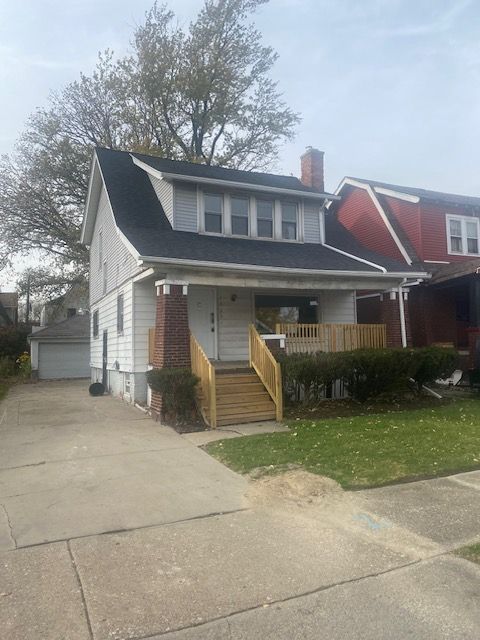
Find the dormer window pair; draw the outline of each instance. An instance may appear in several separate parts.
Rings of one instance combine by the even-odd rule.
[[[204,230],[208,233],[257,238],[294,240],[298,240],[298,203],[265,199],[261,198],[223,194],[203,193],[204,203]]]
[[[479,255],[479,219],[474,217],[447,215],[447,241],[449,254],[472,255]]]

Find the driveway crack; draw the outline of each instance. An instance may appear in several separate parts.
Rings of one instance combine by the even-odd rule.
[[[70,540],[67,540],[66,544],[71,561],[75,576],[79,589],[87,625],[90,638],[94,640],[94,636],[89,613],[86,600],[83,586],[76,562],[70,544]]]
[[[10,517],[5,505],[2,502],[0,505],[4,511],[7,522],[9,529],[9,534],[12,541],[14,545],[15,549],[17,549],[17,543],[13,533],[13,528],[11,522]]]

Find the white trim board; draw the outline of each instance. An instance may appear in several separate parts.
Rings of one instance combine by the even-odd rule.
[[[384,210],[379,201],[373,188],[368,183],[364,183],[350,178],[344,178],[335,191],[335,195],[338,195],[345,185],[347,185],[362,189],[367,192],[397,247],[404,258],[408,265],[411,265],[413,261],[407,251],[391,224]]]

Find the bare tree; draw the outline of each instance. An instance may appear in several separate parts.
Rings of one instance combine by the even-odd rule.
[[[95,146],[148,152],[170,158],[251,170],[269,168],[277,157],[279,145],[293,136],[299,117],[285,105],[269,74],[277,57],[271,48],[262,44],[261,33],[249,22],[253,11],[269,0],[205,0],[203,9],[185,30],[176,23],[174,14],[164,5],[155,4],[133,35],[131,55],[117,61],[109,50],[101,54],[94,72],[89,76],[82,74],[62,91],[52,95],[47,108],[39,110],[32,116],[13,156],[2,158],[0,169],[0,213],[2,224],[0,239],[0,268],[6,265],[13,255],[38,250],[46,257],[41,273],[48,290],[55,281],[66,286],[87,275],[87,254],[79,242],[79,233],[88,180],[92,151]]]

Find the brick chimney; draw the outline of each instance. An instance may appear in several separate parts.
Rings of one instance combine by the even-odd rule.
[[[306,152],[301,157],[301,182],[305,185],[316,189],[321,192],[324,192],[324,152],[312,147],[307,147]]]

